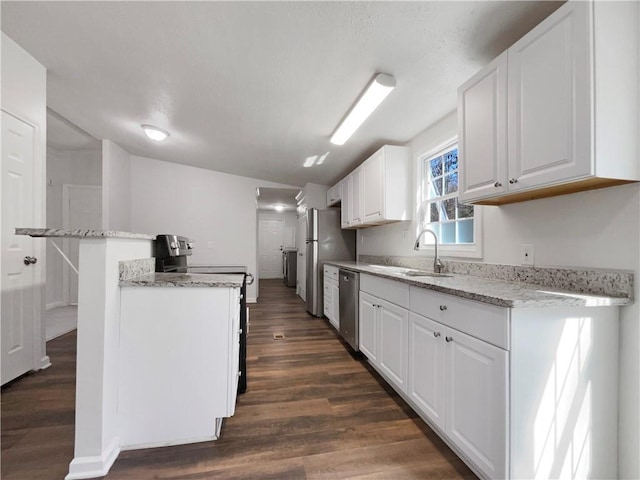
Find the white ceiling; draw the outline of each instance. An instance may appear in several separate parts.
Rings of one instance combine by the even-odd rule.
[[[404,144],[456,107],[456,87],[559,6],[556,2],[170,2],[1,2],[2,30],[34,56],[48,69],[48,107],[95,137],[113,139],[132,154],[299,186],[308,182],[331,185],[383,144]],[[328,137],[376,72],[390,73],[397,79],[397,88],[344,147],[332,146]],[[145,138],[140,127],[145,122],[168,130],[172,136],[160,145]],[[329,153],[323,165],[307,168],[302,166],[307,157]]]

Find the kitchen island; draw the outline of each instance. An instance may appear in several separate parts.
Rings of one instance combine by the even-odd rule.
[[[210,300],[205,301],[197,292],[205,292],[223,302],[222,312],[230,312],[232,303],[237,308],[232,292],[238,292],[243,276],[190,275],[190,281],[167,274],[153,274],[153,235],[125,232],[94,230],[66,230],[39,228],[18,228],[15,234],[46,238],[79,238],[79,271],[76,400],[74,456],[66,480],[102,477],[106,475],[122,449],[156,445],[165,445],[213,438],[219,431],[221,420],[212,417],[204,432],[187,427],[180,431],[158,431],[158,425],[171,423],[174,412],[164,411],[164,418],[148,415],[154,405],[167,407],[166,398],[186,398],[175,385],[181,382],[199,386],[205,379],[192,377],[184,366],[179,375],[187,375],[186,379],[179,376],[167,377],[164,373],[176,373],[176,368],[162,372],[161,366],[181,355],[192,355],[184,360],[187,365],[211,363],[210,351],[198,350],[190,351],[184,346],[195,337],[193,331],[188,332],[191,338],[186,340],[187,328],[175,328],[194,322],[192,299],[200,302],[201,312],[216,312]],[[225,324],[219,324],[228,333],[227,344],[232,346],[234,319],[230,313]],[[211,323],[200,319],[200,323],[192,323],[190,327],[207,329],[205,337],[213,338]],[[147,354],[156,354],[158,348],[162,348],[162,354],[152,358]],[[149,395],[151,388],[157,388],[153,401]],[[201,287],[206,288],[165,288],[170,286]],[[228,401],[225,412],[234,413]],[[160,301],[152,291],[162,292]],[[160,344],[160,340],[170,341],[172,345]],[[157,286],[162,288],[144,288],[139,285]],[[170,317],[166,312],[180,313]],[[191,411],[192,416],[197,417],[199,412]],[[167,328],[173,333],[169,339]],[[163,301],[165,309],[158,308]],[[217,414],[218,410],[205,413]]]

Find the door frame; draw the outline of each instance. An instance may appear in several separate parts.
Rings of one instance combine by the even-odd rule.
[[[102,190],[102,185],[68,184],[62,184],[62,229],[69,229],[70,217],[69,203],[70,195],[70,190],[74,189],[97,190]],[[63,267],[62,271],[63,285],[62,287],[63,291],[62,299],[65,305],[71,305],[70,300],[69,284],[70,280],[70,268],[64,259],[62,263]],[[62,249],[65,255],[69,256],[69,239],[64,237],[63,242]],[[76,269],[80,266],[76,265]]]
[[[34,272],[33,333],[33,370],[39,370],[47,368],[51,365],[50,360],[46,352],[46,334],[44,324],[46,272],[46,240],[32,238],[34,255],[38,258],[41,267]],[[34,205],[34,225],[24,225],[19,227],[29,227],[33,228],[46,227],[46,145],[38,140],[43,136],[42,127],[22,116],[0,108],[0,112],[7,114],[28,125],[34,129],[33,148],[33,183]],[[0,195],[0,225],[2,225],[2,208]],[[0,277],[0,293],[2,290],[1,275]]]

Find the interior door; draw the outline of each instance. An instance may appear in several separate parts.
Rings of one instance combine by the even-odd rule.
[[[1,150],[2,178],[2,202],[1,293],[1,382],[4,384],[34,368],[35,322],[40,320],[40,312],[35,310],[40,303],[35,301],[37,273],[42,264],[42,259],[34,259],[35,249],[35,240],[30,237],[14,235],[14,227],[27,227],[35,225],[35,209],[36,195],[34,189],[34,145],[35,133],[33,127],[2,111],[2,146]]]
[[[101,229],[102,225],[102,187],[92,185],[72,185],[64,184],[63,189],[63,229]],[[78,277],[64,261],[63,266],[63,282],[68,293],[65,297],[66,303],[77,304],[78,298]],[[77,269],[79,260],[79,239],[64,239],[65,253]]]
[[[259,278],[266,279],[283,278],[283,273],[282,269],[283,263],[283,257],[282,253],[283,245],[283,238],[284,220],[259,220]]]

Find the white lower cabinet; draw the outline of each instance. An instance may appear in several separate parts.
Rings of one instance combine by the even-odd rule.
[[[379,347],[378,364],[383,373],[398,387],[404,392],[406,392],[407,375],[407,365],[408,319],[409,313],[407,309],[397,306],[379,298],[379,313]]]
[[[360,348],[371,364],[385,379],[481,478],[501,479],[548,478],[617,478],[617,429],[618,309],[610,307],[505,308],[467,299],[365,274],[360,275]]]
[[[506,462],[508,402],[508,352],[420,315],[411,312],[409,319],[409,366],[408,395],[418,409],[436,426],[444,432],[457,448],[476,464],[491,478],[503,478],[507,475]]]
[[[409,369],[408,382],[408,395],[424,415],[428,417],[435,425],[444,430],[445,380],[445,361],[443,336],[444,330],[442,325],[410,311],[409,317],[408,346],[409,351],[408,358]]]
[[[359,302],[359,349],[368,359],[372,363],[377,364],[378,358],[378,342],[379,318],[377,306],[379,302],[377,298],[365,292],[360,291]]]
[[[507,465],[508,435],[507,430],[508,408],[508,352],[499,348],[453,329],[445,328],[443,332],[445,347],[445,432],[455,445],[485,473],[492,478],[505,478],[507,474]]]
[[[359,348],[376,368],[391,384],[404,393],[407,389],[407,352],[409,311],[401,305],[408,304],[408,285],[367,275],[360,275],[360,290],[359,313],[360,317],[359,330]]]
[[[324,314],[335,329],[339,331],[339,297],[338,274],[338,267],[329,265],[325,265],[323,270],[324,274]]]

